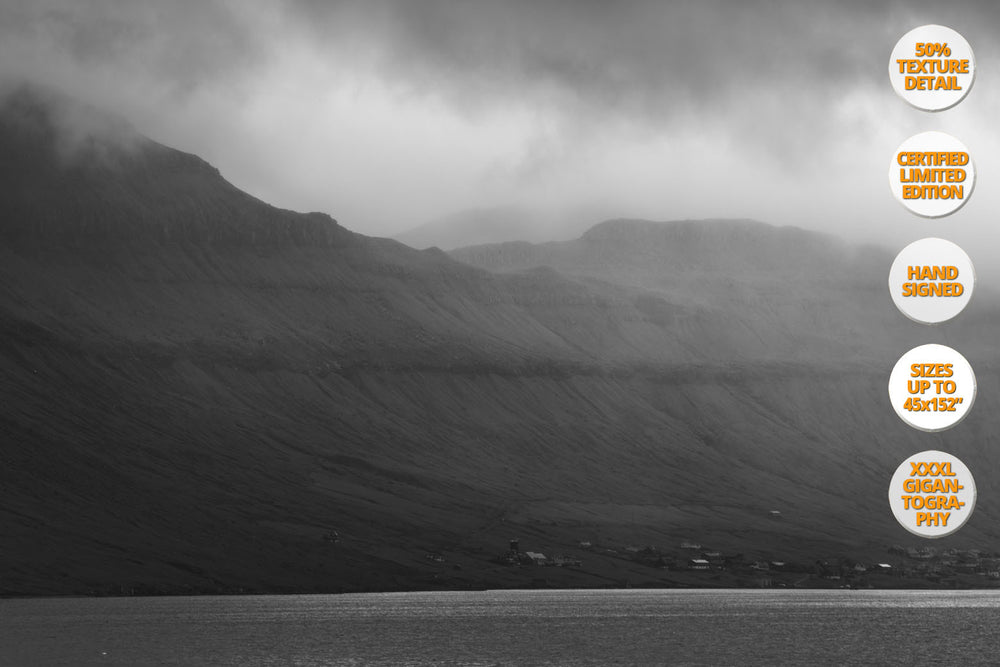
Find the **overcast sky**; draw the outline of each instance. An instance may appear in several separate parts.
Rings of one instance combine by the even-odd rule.
[[[1000,115],[1000,11],[991,4],[826,2],[677,2],[529,1],[453,2],[426,0],[343,2],[25,0],[0,0],[0,75],[42,82],[128,117],[139,130],[159,141],[203,156],[236,185],[280,207],[328,212],[349,229],[387,236],[465,208],[506,205],[575,210],[594,218],[630,216],[658,219],[745,217],[824,230],[858,241],[875,241],[894,248],[930,234],[952,239],[981,262],[991,243],[1000,246]],[[953,133],[971,149],[979,180],[969,204],[951,217],[930,222],[908,213],[890,196],[886,170],[895,147],[911,134],[934,129]],[[892,90],[887,75],[889,53],[902,34],[923,23],[943,23],[963,34],[976,52],[976,86],[961,105],[941,113],[921,112],[906,105]]]

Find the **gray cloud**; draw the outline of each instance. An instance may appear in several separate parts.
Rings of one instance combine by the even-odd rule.
[[[262,55],[256,33],[260,27],[248,23],[244,14],[229,4],[215,1],[179,0],[175,2],[125,2],[113,0],[80,0],[73,2],[54,0],[12,0],[0,7],[0,40],[6,43],[4,52],[20,50],[24,59],[4,61],[3,68],[9,74],[19,74],[27,78],[46,73],[61,61],[111,78],[120,77],[118,83],[127,87],[136,78],[148,79],[167,89],[181,93],[205,85],[218,85],[236,72],[252,67]]]
[[[745,93],[767,88],[777,94],[800,88],[811,93],[876,79],[869,63],[883,61],[886,49],[877,21],[858,22],[855,12],[831,12],[821,3],[779,3],[709,2],[687,3],[637,2],[619,3],[539,2],[469,3],[439,1],[376,3],[378,10],[362,14],[316,2],[293,3],[293,12],[318,40],[331,36],[348,41],[357,33],[381,46],[373,56],[381,75],[427,94],[443,95],[471,111],[512,97],[542,105],[561,105],[575,114],[639,116],[650,121],[669,119],[676,114],[726,106],[720,113],[736,113]],[[831,41],[829,33],[844,35]]]
[[[289,4],[292,15],[319,44],[331,39],[365,58],[378,76],[411,93],[438,97],[473,117],[513,102],[560,114],[568,141],[615,123],[634,123],[657,130],[702,124],[773,155],[776,162],[794,168],[802,143],[821,143],[841,129],[829,111],[848,91],[885,89],[887,54],[903,29],[935,20],[940,6],[929,2],[876,5],[862,2],[657,2],[646,0],[619,3],[554,0],[469,3],[446,0],[407,2],[329,3],[306,0]],[[984,2],[949,7],[949,16],[974,35],[997,23],[997,10]]]
[[[307,38],[318,57],[335,63],[372,68],[372,73],[414,92],[442,97],[472,113],[511,98],[544,106],[559,105],[576,114],[638,116],[653,122],[682,112],[738,114],[749,93],[768,93],[819,100],[835,97],[847,86],[884,84],[884,61],[901,25],[931,20],[938,3],[900,3],[872,6],[868,3],[732,1],[664,2],[645,0],[617,3],[564,0],[473,2],[450,0],[374,0],[343,2],[288,0],[283,3],[184,0],[176,2],[125,2],[118,0],[13,0],[0,7],[0,35],[5,41],[32,42],[38,52],[116,74],[145,75],[178,92],[228,84],[248,76],[276,52]],[[992,37],[999,11],[990,3],[949,4],[948,15],[968,37]],[[30,72],[44,63],[22,61],[15,66]]]
[[[406,94],[436,97],[472,117],[511,102],[559,114],[567,127],[623,121],[661,127],[692,119],[724,118],[724,126],[780,149],[789,139],[796,118],[810,118],[809,131],[821,135],[832,130],[822,109],[851,88],[884,86],[884,61],[905,13],[914,25],[938,5],[805,2],[658,2],[646,0],[618,3],[561,0],[481,2],[447,0],[326,2],[321,0],[291,0],[279,4],[209,1],[156,2],[17,0],[0,9],[0,39],[32,45],[15,68],[43,74],[58,60],[99,73],[123,86],[155,83],[161,94],[182,95],[222,87],[237,95],[240,83],[289,45],[308,42],[316,56],[336,66],[361,69]],[[996,9],[984,2],[949,6],[949,14],[974,34],[997,22]],[[781,98],[784,113],[778,114],[768,98]],[[315,81],[317,90],[337,82]],[[784,150],[782,160],[795,152]]]

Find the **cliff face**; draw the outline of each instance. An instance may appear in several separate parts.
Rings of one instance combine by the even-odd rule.
[[[844,249],[824,250],[826,241],[757,224],[727,222],[723,261],[717,237],[710,246],[686,245],[675,259],[704,277],[682,289],[662,288],[654,252],[601,251],[598,271],[551,265],[497,274],[430,252],[352,233],[324,215],[281,211],[236,190],[205,162],[150,141],[100,114],[83,122],[68,102],[25,91],[8,97],[0,117],[0,401],[0,593],[68,593],[137,591],[352,590],[445,586],[527,585],[531,576],[490,562],[513,535],[541,551],[570,552],[578,540],[672,544],[691,538],[726,550],[806,558],[837,553],[881,554],[889,544],[907,540],[884,506],[889,474],[905,455],[934,446],[958,454],[982,481],[976,517],[950,542],[982,547],[996,536],[989,500],[994,411],[977,409],[954,433],[917,435],[898,421],[884,399],[888,370],[909,341],[925,342],[885,304],[857,306],[837,301],[847,331],[796,330],[810,293],[787,281],[803,268],[777,263],[794,248],[815,243],[834,268],[860,276],[888,270]],[[605,585],[623,580],[618,561],[594,559],[564,576],[566,585]],[[633,229],[602,226],[578,243],[651,247],[651,239],[621,240]],[[981,358],[971,357],[984,393],[995,391],[991,352],[980,344]],[[749,308],[717,291],[726,284],[767,307]],[[982,309],[968,321],[990,326],[995,311]],[[428,550],[447,553],[446,566],[423,558]],[[771,508],[784,511],[780,525],[766,518]],[[754,248],[767,260],[739,258]],[[787,297],[793,315],[775,309]]]

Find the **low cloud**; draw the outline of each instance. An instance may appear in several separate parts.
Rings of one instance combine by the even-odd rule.
[[[325,210],[359,231],[386,234],[459,209],[502,204],[578,207],[582,202],[599,201],[602,209],[664,218],[729,214],[821,227],[837,217],[848,233],[870,233],[872,217],[884,220],[880,228],[903,229],[882,184],[885,156],[910,130],[956,128],[967,141],[991,148],[1000,143],[987,129],[988,75],[980,76],[980,107],[927,116],[908,108],[889,89],[885,65],[894,41],[917,24],[940,21],[937,3],[720,2],[592,2],[561,0],[474,2],[419,0],[329,2],[317,0],[224,0],[161,2],[10,0],[0,7],[0,76],[38,81],[127,117],[153,138],[204,156],[239,186],[284,207]],[[984,72],[1000,61],[994,41],[1000,18],[993,3],[949,4],[949,23],[972,43]],[[826,198],[826,192],[851,192],[851,198]]]

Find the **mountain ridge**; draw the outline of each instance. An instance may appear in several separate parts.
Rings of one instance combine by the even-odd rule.
[[[415,248],[440,247],[446,251],[476,243],[501,242],[516,238],[534,242],[571,237],[584,228],[580,220],[584,216],[577,214],[548,212],[519,206],[494,206],[462,210],[424,223],[395,235],[394,239]]]

